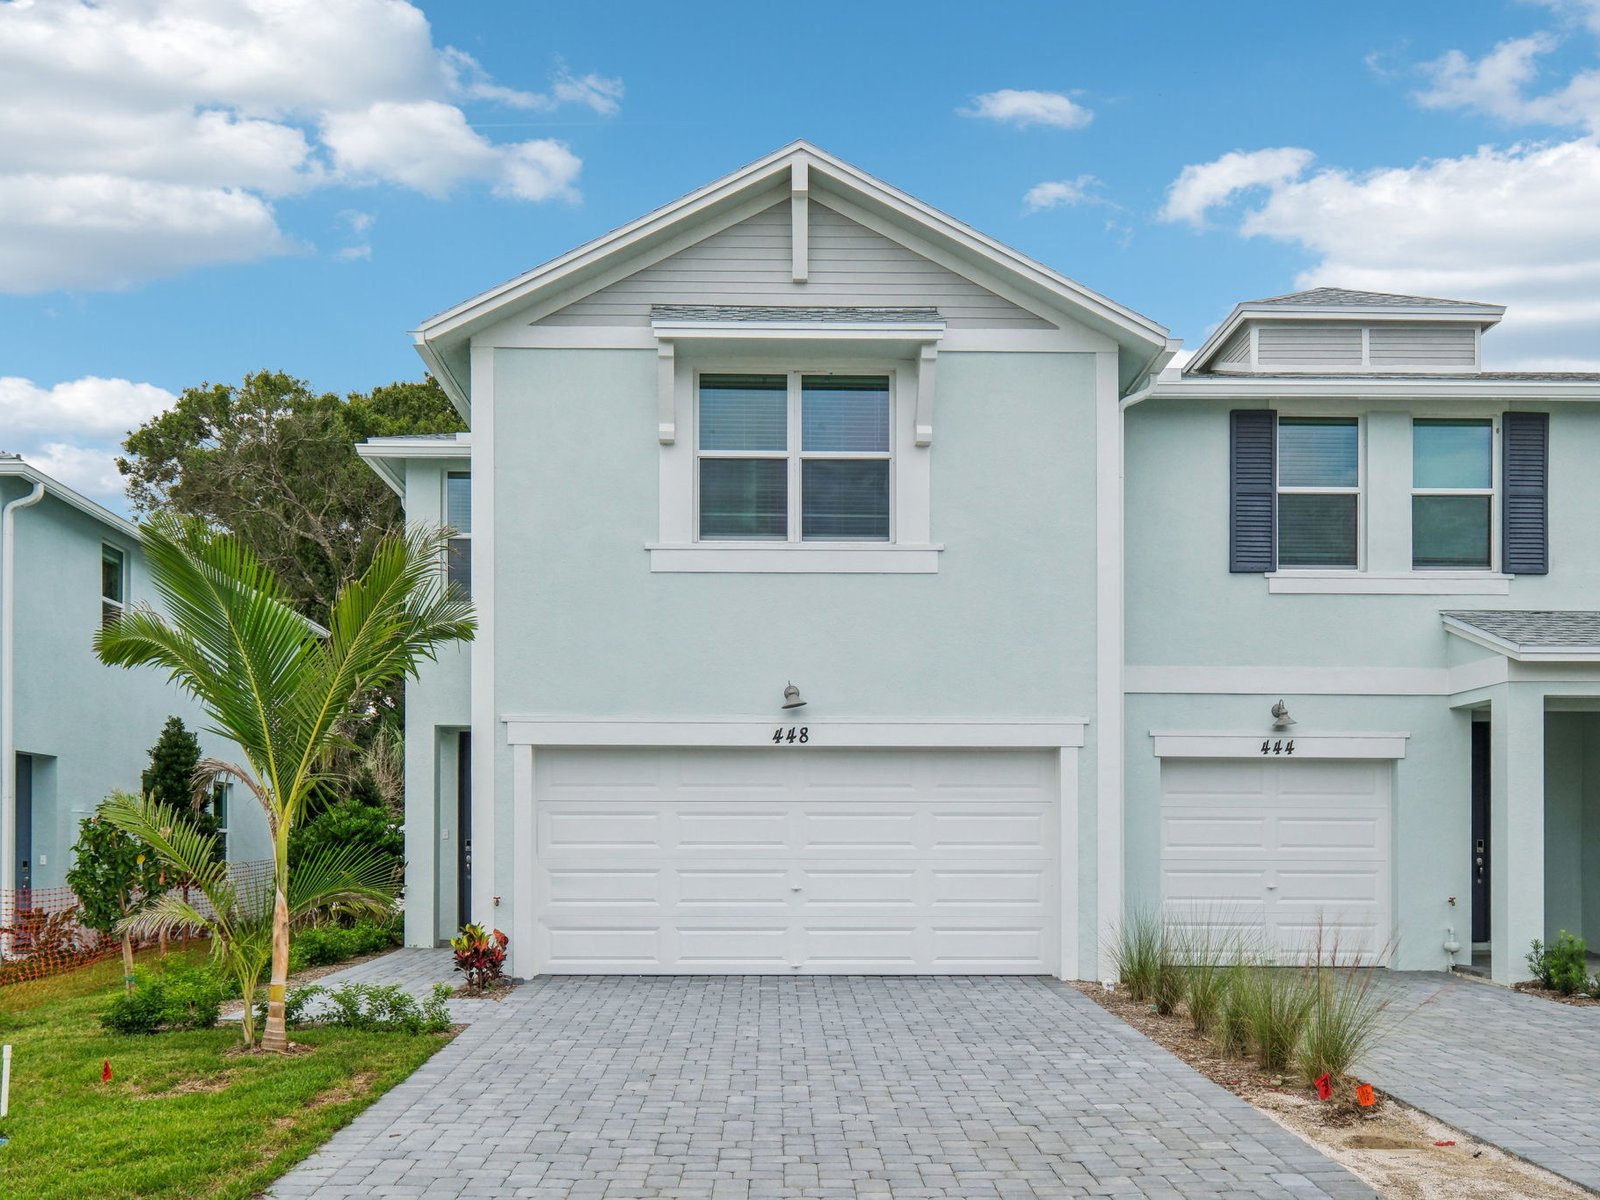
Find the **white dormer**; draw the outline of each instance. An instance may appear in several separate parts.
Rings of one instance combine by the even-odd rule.
[[[1496,324],[1505,312],[1502,306],[1434,298],[1329,288],[1317,289],[1239,304],[1198,351],[1185,372],[1228,374],[1471,374],[1481,370],[1480,341],[1482,332]]]

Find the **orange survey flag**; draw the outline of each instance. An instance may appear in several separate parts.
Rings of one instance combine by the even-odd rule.
[[[1356,1090],[1356,1097],[1359,1105],[1363,1107],[1370,1107],[1376,1104],[1376,1100],[1373,1087],[1369,1084],[1359,1084]]]
[[[1314,1081],[1317,1094],[1320,1100],[1330,1100],[1333,1094],[1330,1074],[1325,1073]]]
[[[105,1059],[103,1065],[101,1079],[102,1083],[111,1082],[113,1074],[109,1059]]]

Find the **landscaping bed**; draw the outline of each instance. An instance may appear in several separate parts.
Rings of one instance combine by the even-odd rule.
[[[1099,983],[1078,983],[1080,991],[1217,1084],[1228,1089],[1362,1179],[1382,1196],[1411,1200],[1499,1200],[1511,1196],[1535,1200],[1576,1200],[1592,1193],[1454,1129],[1378,1091],[1376,1104],[1368,1111],[1355,1107],[1346,1096],[1323,1102],[1295,1076],[1266,1073],[1252,1061],[1223,1054],[1209,1037],[1196,1032],[1182,1009],[1161,1017],[1149,1002],[1135,1001],[1123,991],[1107,992]]]
[[[107,1032],[100,1019],[121,992],[121,963],[108,960],[72,973],[0,990],[0,1039],[14,1046],[10,1114],[0,1125],[10,1143],[0,1148],[0,1194],[35,1200],[241,1200],[256,1195],[444,1045],[453,1034],[372,1032],[334,1027],[307,1027],[293,1031],[298,1054],[234,1053],[240,1042],[237,1026],[138,1035]],[[173,952],[168,961],[199,965],[205,956]],[[141,955],[141,967],[154,967],[160,960],[151,952]],[[101,1081],[104,1063],[110,1063],[111,1081]]]

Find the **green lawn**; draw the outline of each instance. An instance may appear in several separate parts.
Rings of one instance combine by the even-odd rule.
[[[297,1030],[294,1040],[315,1050],[292,1056],[229,1055],[240,1042],[237,1028],[140,1036],[111,1035],[102,1029],[98,1019],[121,984],[121,963],[112,959],[64,976],[0,989],[0,1040],[13,1046],[10,1113],[0,1124],[9,1144],[0,1148],[0,1196],[31,1200],[211,1198],[248,1198],[309,1153],[442,1046],[449,1036],[360,1033],[334,1029]],[[109,1058],[115,1078],[101,1083],[102,1062]]]

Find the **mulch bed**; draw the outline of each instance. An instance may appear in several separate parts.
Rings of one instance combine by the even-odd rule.
[[[1263,1096],[1315,1097],[1315,1091],[1291,1075],[1270,1074],[1260,1069],[1253,1061],[1236,1058],[1222,1052],[1210,1038],[1195,1031],[1187,1015],[1161,1016],[1146,1002],[1136,1002],[1123,991],[1106,992],[1100,983],[1082,982],[1075,984],[1082,993],[1219,1085],[1252,1103]],[[1365,1110],[1357,1106],[1346,1088],[1336,1089],[1335,1098],[1316,1106],[1328,1126],[1345,1126],[1367,1118],[1383,1106],[1385,1095],[1375,1088],[1378,1104]]]
[[[1580,993],[1566,995],[1552,989],[1543,988],[1535,981],[1530,980],[1513,984],[1513,990],[1558,1003],[1579,1007],[1600,1006],[1600,1001]]]
[[[502,979],[482,988],[478,988],[464,982],[456,987],[453,998],[464,999],[502,1001],[517,985],[517,980]]]

